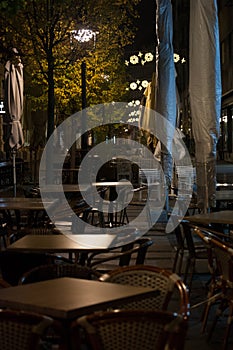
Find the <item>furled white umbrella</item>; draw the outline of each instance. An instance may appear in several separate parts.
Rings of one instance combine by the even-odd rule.
[[[154,115],[150,110],[150,109],[154,110],[164,117],[174,128],[170,130],[164,130],[166,137],[166,146],[161,143],[161,161],[168,189],[172,181],[173,170],[172,149],[173,131],[176,126],[177,112],[176,72],[174,62],[173,39],[173,30],[172,7],[171,0],[156,0],[156,36],[157,40],[156,53],[156,65],[150,85],[149,84],[147,94],[148,96],[145,107],[147,107],[141,116],[140,122],[139,126],[148,131],[154,134],[154,131],[161,126],[155,124]]]
[[[24,140],[22,128],[20,120],[23,112],[23,91],[24,87],[23,72],[23,65],[20,58],[17,50],[14,47],[12,50],[12,56],[7,62],[5,66],[5,86],[4,84],[5,92],[6,115],[6,119],[10,127],[10,131],[8,139],[9,145],[12,151],[13,165],[13,174],[14,196],[16,196],[16,172],[15,163],[16,151],[24,144]]]
[[[176,75],[174,62],[173,39],[173,28],[172,7],[171,0],[157,0],[157,11],[156,15],[157,29],[157,38],[158,42],[157,49],[157,76],[158,86],[156,90],[155,106],[155,110],[163,116],[172,126],[176,127],[177,109],[176,80]],[[172,150],[173,132],[172,130],[166,130],[166,134],[167,142],[166,147],[161,143],[161,160],[166,180],[168,187],[171,183],[173,170]]]
[[[190,52],[189,73],[190,77],[189,82],[190,102],[192,121],[192,130],[195,142],[196,178],[197,176],[197,198],[199,208],[205,212],[215,206],[216,172],[215,168],[216,162],[216,146],[219,135],[219,131],[221,104],[221,76],[220,59],[219,34],[217,0],[194,0],[190,2]]]

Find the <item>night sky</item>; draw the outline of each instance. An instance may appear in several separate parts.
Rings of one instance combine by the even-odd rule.
[[[134,47],[137,49],[141,49],[150,47],[155,45],[155,28],[156,6],[156,0],[141,0],[141,2],[138,7],[139,15],[140,13],[140,18],[136,20],[136,25],[139,29],[136,33]]]

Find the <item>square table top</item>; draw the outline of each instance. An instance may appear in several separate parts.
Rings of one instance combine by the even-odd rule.
[[[62,235],[27,235],[19,239],[7,247],[8,250],[20,251],[41,252],[70,252],[87,251],[91,251],[107,249],[115,243],[113,242],[118,242],[117,235],[111,234],[90,234],[70,235],[68,236],[60,234]]]
[[[14,308],[27,311],[38,312],[56,318],[70,321],[85,314],[104,309],[108,307],[116,307],[125,302],[155,296],[159,291],[146,287],[139,287],[89,280],[66,277],[50,280],[0,289],[0,307],[5,307]]]

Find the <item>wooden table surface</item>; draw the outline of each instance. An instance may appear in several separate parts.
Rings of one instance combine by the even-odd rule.
[[[77,184],[53,184],[51,185],[47,185],[42,187],[43,194],[44,193],[58,193],[62,192],[67,193],[80,192],[80,186]],[[90,187],[91,186],[87,184],[83,184],[81,188],[85,190],[84,191],[88,190]]]
[[[69,237],[62,235],[27,235],[19,239],[7,247],[8,250],[20,251],[41,252],[63,252],[70,253],[108,249],[114,242],[119,243],[117,237],[119,236],[112,234],[90,234],[70,235]]]
[[[209,224],[226,224],[233,225],[233,211],[229,210],[224,210],[220,211],[207,213],[203,213],[184,217],[184,220],[187,220],[194,223]]]
[[[92,185],[98,187],[102,187],[100,186],[106,187],[104,186],[109,187],[107,186],[111,187],[126,186],[131,186],[133,185],[129,182],[131,181],[102,181],[98,182],[93,182]]]
[[[41,198],[35,198],[15,197],[8,197],[6,198],[0,198],[0,210],[34,210],[32,211],[40,210],[44,210],[44,207],[48,208],[56,203],[56,199],[47,199],[43,201],[42,200]]]
[[[88,280],[66,277],[34,283],[0,289],[0,307],[7,307],[36,312],[41,313],[56,318],[66,320],[72,320],[84,314],[112,307],[119,306],[120,303],[124,303],[128,301],[137,300],[142,298],[155,296],[159,292],[150,288],[140,287],[136,287],[125,285]]]

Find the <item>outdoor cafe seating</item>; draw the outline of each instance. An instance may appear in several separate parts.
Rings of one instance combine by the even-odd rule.
[[[86,265],[102,273],[105,273],[114,270],[118,267],[131,265],[133,264],[137,266],[144,263],[148,249],[153,244],[153,240],[148,237],[143,237],[136,240],[123,245],[119,247],[115,247],[107,249],[101,250],[91,253],[87,256]]]
[[[189,298],[186,286],[180,277],[171,271],[156,266],[146,265],[142,265],[124,266],[109,272],[101,276],[100,280],[104,282],[118,283],[120,284],[136,286],[148,286],[160,291],[158,296],[150,298],[121,306],[125,309],[162,310],[167,310],[175,312],[181,315],[186,322],[188,322],[189,316]]]
[[[24,350],[35,350],[39,349],[46,334],[49,329],[54,326],[55,328],[55,323],[53,319],[47,316],[35,313],[23,311],[8,309],[0,309],[0,346],[1,350],[17,349]]]
[[[183,348],[183,342],[186,333],[183,324],[183,318],[175,313],[158,310],[154,311],[136,310],[115,310],[87,315],[77,319],[72,326],[74,349],[79,349],[80,339],[80,327],[84,330],[87,343],[91,350],[107,349],[122,350],[123,348],[129,350],[139,350],[143,349],[148,350],[157,350],[170,349],[177,350]]]
[[[227,310],[227,316],[224,336],[223,337],[223,342],[222,349],[226,350],[228,347],[228,339],[232,325],[233,307],[233,277],[232,273],[233,269],[233,247],[232,243],[225,240],[222,234],[222,238],[217,233],[209,232],[207,228],[200,228],[197,226],[194,230],[194,234],[201,238],[205,243],[208,254],[208,263],[211,279],[209,285],[206,306],[203,313],[202,322],[202,331],[204,332],[206,329],[211,309],[215,307],[215,314],[208,332],[208,339],[211,338],[216,328],[218,322],[220,318],[224,318],[225,313]]]

